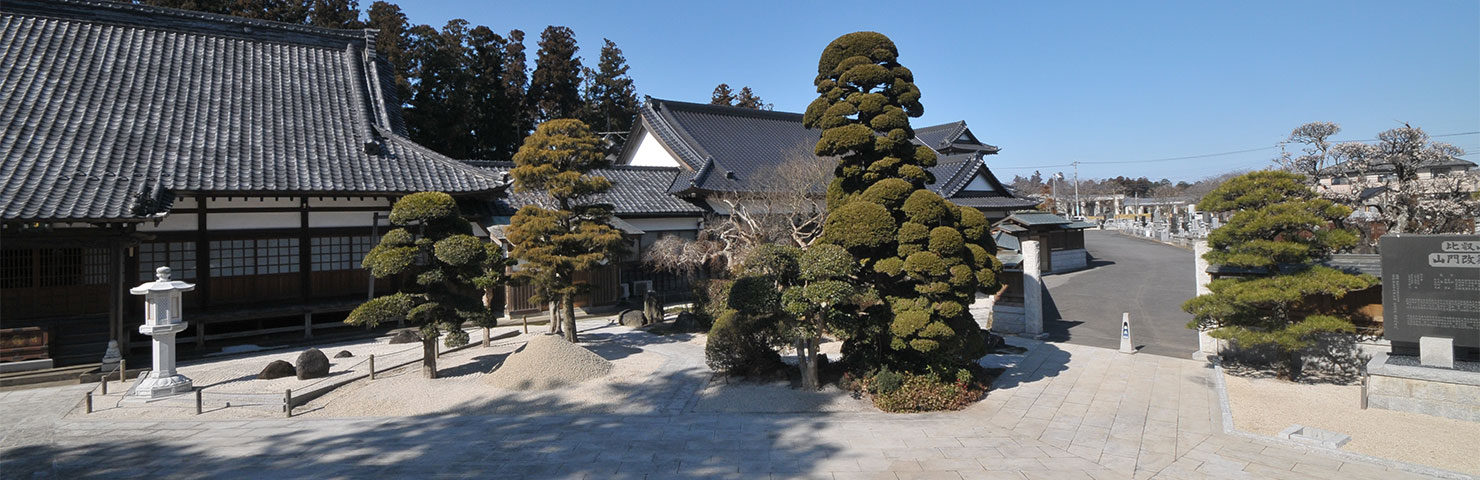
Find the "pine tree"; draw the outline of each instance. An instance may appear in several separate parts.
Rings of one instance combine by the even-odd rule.
[[[710,103],[712,105],[733,106],[736,97],[734,93],[728,85],[724,83],[720,83],[713,91]]]
[[[1354,331],[1354,325],[1339,311],[1330,309],[1324,300],[1339,299],[1348,292],[1368,288],[1378,281],[1370,276],[1349,274],[1316,264],[1334,252],[1355,245],[1357,237],[1352,231],[1330,227],[1350,214],[1350,209],[1319,197],[1301,182],[1300,175],[1275,171],[1258,171],[1234,178],[1214,189],[1199,202],[1198,210],[1220,213],[1234,212],[1229,222],[1209,235],[1209,251],[1204,257],[1210,264],[1233,266],[1261,273],[1251,276],[1218,279],[1208,285],[1212,293],[1184,302],[1183,309],[1194,316],[1189,328],[1209,331],[1214,338],[1227,339],[1241,346],[1269,346],[1281,353],[1276,369],[1282,378],[1293,379],[1300,376],[1305,351],[1323,334]]]
[[[754,94],[750,87],[744,86],[735,97],[735,102],[734,106],[742,108],[761,110],[771,110],[772,105],[765,103],[761,98]]]
[[[405,196],[395,203],[389,218],[396,228],[386,233],[361,263],[377,278],[400,276],[414,280],[398,293],[373,299],[354,309],[344,321],[349,324],[370,327],[403,319],[410,324],[419,326],[424,348],[423,371],[427,378],[436,378],[436,339],[446,333],[445,344],[450,347],[466,344],[469,336],[462,329],[465,322],[491,328],[496,320],[482,300],[482,292],[502,284],[504,267],[508,264],[497,245],[472,236],[470,224],[463,219],[453,198],[442,192],[422,192]]]
[[[549,26],[542,32],[535,66],[528,92],[526,103],[533,106],[538,115],[537,120],[542,122],[554,119],[576,118],[581,107],[580,86],[581,63],[576,54],[579,49],[571,29],[561,26]]]
[[[583,110],[583,118],[586,123],[596,130],[604,132],[626,132],[630,130],[637,111],[638,103],[632,78],[627,73],[630,69],[622,52],[611,40],[605,38],[597,70],[586,70],[587,87],[585,93],[585,104]]]
[[[558,119],[544,122],[527,138],[514,158],[515,167],[510,173],[514,177],[516,192],[543,192],[552,199],[553,209],[531,204],[520,208],[513,217],[508,232],[509,241],[514,244],[514,256],[526,262],[516,274],[522,280],[534,282],[541,294],[535,302],[555,301],[558,305],[565,338],[572,342],[577,341],[573,300],[588,286],[574,283],[575,274],[604,264],[624,251],[626,243],[620,231],[611,225],[612,205],[594,202],[594,196],[609,190],[612,184],[606,178],[590,174],[593,170],[610,166],[601,148],[601,142],[583,122],[571,119]]]
[[[826,194],[829,214],[821,241],[847,248],[860,267],[856,285],[877,287],[883,302],[847,317],[840,329],[846,339],[844,357],[858,368],[869,370],[885,366],[896,371],[949,370],[970,364],[986,353],[985,338],[967,309],[978,291],[994,291],[1001,265],[992,254],[996,251],[985,216],[977,209],[957,207],[924,187],[934,180],[925,168],[935,165],[935,154],[928,147],[913,145],[909,117],[921,116],[920,93],[909,70],[898,63],[896,46],[886,36],[873,32],[856,32],[835,39],[822,53],[815,82],[819,96],[804,113],[804,126],[823,130],[814,154],[839,159],[836,175]]]

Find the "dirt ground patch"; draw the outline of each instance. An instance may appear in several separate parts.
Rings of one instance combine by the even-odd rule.
[[[1453,419],[1380,409],[1360,409],[1361,387],[1353,385],[1311,384],[1293,383],[1270,378],[1253,378],[1224,375],[1236,429],[1272,437],[1293,423],[1351,435],[1352,440],[1341,449],[1363,454],[1473,474],[1480,474],[1480,455],[1476,455],[1476,439],[1480,437],[1480,424]]]

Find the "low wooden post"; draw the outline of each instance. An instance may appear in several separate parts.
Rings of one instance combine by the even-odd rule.
[[[120,359],[119,366],[119,379],[120,385],[125,387],[127,386],[123,385],[126,380],[127,370],[127,364],[126,359]]]
[[[196,414],[198,415],[202,414],[202,389],[198,388],[195,391],[195,400]]]
[[[93,395],[92,391],[88,391],[85,398],[86,408],[86,413],[89,414],[93,413]]]
[[[522,319],[523,327],[523,331],[524,335],[529,333],[528,326],[528,316],[523,314]]]
[[[292,404],[292,398],[291,389],[285,390],[285,399],[284,410],[286,418],[291,418],[293,405]]]
[[[486,348],[490,346],[490,329],[487,327],[483,327],[483,339],[482,346]]]
[[[369,379],[373,381],[375,378],[375,359],[374,354],[371,354],[368,359],[369,367]]]
[[[109,376],[106,372],[102,377],[100,383],[102,394],[106,396],[108,394],[108,390],[107,386],[109,381],[107,377]]]

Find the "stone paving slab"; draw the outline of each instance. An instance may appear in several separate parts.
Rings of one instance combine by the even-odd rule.
[[[653,479],[672,478],[973,479],[1286,478],[1397,479],[1422,477],[1331,455],[1221,433],[1221,416],[1204,363],[1155,356],[1118,354],[1113,350],[1012,340],[1030,350],[1012,358],[992,358],[988,361],[1012,367],[985,400],[962,412],[903,415],[876,413],[800,414],[709,414],[669,409],[646,415],[433,415],[387,418],[220,420],[95,420],[61,415],[78,401],[87,385],[0,393],[0,479],[144,476],[166,478],[354,478]]]

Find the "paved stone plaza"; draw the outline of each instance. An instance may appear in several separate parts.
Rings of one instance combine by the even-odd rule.
[[[1024,355],[991,358],[1010,368],[987,399],[963,412],[909,415],[873,413],[831,414],[699,414],[686,412],[617,416],[589,414],[523,415],[433,415],[420,417],[217,421],[101,421],[63,414],[74,407],[89,386],[73,386],[0,393],[4,430],[0,445],[0,476],[7,478],[117,477],[143,475],[176,478],[358,478],[370,477],[601,478],[1061,479],[1179,478],[1399,479],[1424,477],[1326,453],[1223,433],[1220,409],[1208,364],[1160,356],[1120,354],[1106,348],[1012,340],[1031,349]]]

